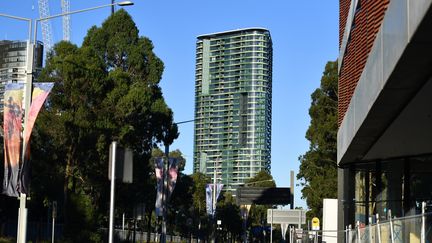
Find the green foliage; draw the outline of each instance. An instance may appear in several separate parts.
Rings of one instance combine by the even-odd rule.
[[[230,192],[225,192],[222,198],[223,199],[218,202],[217,207],[216,215],[217,219],[222,221],[221,228],[222,226],[222,231],[225,235],[229,231],[231,235],[240,236],[242,231],[242,220],[240,212],[240,207],[236,203],[235,199]]]
[[[129,185],[117,185],[118,210],[132,214],[132,210],[137,203],[145,203],[150,211],[155,197],[153,166],[149,163],[151,150],[158,143],[170,144],[178,135],[177,127],[173,122],[173,113],[165,102],[159,84],[164,67],[163,63],[153,52],[153,44],[147,37],[138,37],[138,30],[130,15],[122,9],[108,18],[99,28],[95,26],[90,29],[81,47],[65,42],[56,44],[49,56],[38,80],[55,83],[45,109],[39,116],[34,129],[32,143],[32,160],[34,171],[45,172],[43,177],[36,177],[32,186],[34,198],[41,202],[60,201],[63,214],[59,217],[65,224],[65,234],[72,242],[87,242],[100,240],[93,234],[95,225],[106,225],[109,193],[108,168],[108,154],[109,144],[114,140],[134,151],[134,182]]]
[[[73,239],[79,242],[100,242],[102,241],[96,233],[97,228],[95,223],[95,211],[92,205],[92,201],[90,196],[83,194],[70,194],[68,206],[67,210],[69,217],[69,223],[73,225],[80,225],[80,227],[74,227],[66,232],[65,237]]]
[[[254,187],[276,187],[275,181],[274,181],[272,176],[266,171],[261,171],[253,177],[246,181],[245,185],[247,186]]]
[[[272,206],[270,205],[257,205],[253,204],[249,210],[247,224],[249,229],[251,229],[251,227],[265,225],[265,224],[267,217],[267,210]],[[270,188],[276,187],[275,181],[274,181],[272,176],[266,171],[260,171],[260,172],[250,179],[245,183],[245,186],[254,187],[272,187]]]
[[[169,152],[169,157],[172,158],[176,158],[177,160],[179,172],[182,172],[184,169],[186,163],[186,159],[183,156],[182,152],[178,149],[174,150]],[[158,157],[164,157],[164,153],[160,148],[156,147],[152,150],[152,159],[154,164],[154,159]]]
[[[310,141],[310,146],[308,151],[303,155],[299,157],[301,163],[299,173],[296,178],[303,180],[302,185],[304,188],[302,190],[303,198],[305,198],[310,209],[308,213],[308,217],[322,217],[322,203],[324,198],[337,198],[337,164],[336,160],[337,138],[337,108],[338,96],[337,98],[338,86],[337,61],[327,63],[321,81],[320,88],[316,89],[311,95],[312,101],[309,111],[311,122],[306,134],[306,138]]]
[[[16,239],[12,238],[10,238],[0,237],[0,243],[11,243],[16,242]]]
[[[210,182],[210,178],[203,174],[198,172],[192,174],[193,186],[193,192],[192,197],[193,201],[193,205],[195,209],[199,215],[205,215],[206,213],[206,195],[205,191],[206,185]]]

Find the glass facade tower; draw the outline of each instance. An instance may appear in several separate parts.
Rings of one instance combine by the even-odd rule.
[[[1,40],[0,43],[0,112],[3,113],[4,97],[4,88],[6,83],[25,83],[26,75],[27,77],[26,69],[27,41],[17,41]],[[36,78],[42,67],[43,47],[42,42],[37,42],[34,54],[34,64],[35,72],[34,77]]]
[[[194,152],[194,172],[201,172],[212,178],[216,175],[218,182],[224,184],[226,190],[232,191],[262,170],[270,172],[271,152],[271,119],[272,97],[272,43],[269,31],[262,28],[249,28],[197,36],[196,47],[195,117]]]

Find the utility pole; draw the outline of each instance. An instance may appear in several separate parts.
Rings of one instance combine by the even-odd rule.
[[[213,185],[213,190],[212,203],[213,211],[212,209],[213,217],[213,242],[215,242],[216,234],[216,216],[216,192],[217,188],[216,183],[217,183],[216,178],[217,174],[216,169],[217,161],[215,160],[214,164],[214,168]]]

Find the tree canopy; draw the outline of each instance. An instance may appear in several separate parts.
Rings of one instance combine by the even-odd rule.
[[[300,169],[297,178],[302,180],[302,194],[305,199],[310,210],[308,215],[312,217],[322,217],[322,204],[324,198],[337,198],[337,150],[337,120],[338,84],[337,61],[326,63],[321,82],[320,87],[313,92],[311,96],[312,100],[309,114],[311,118],[311,122],[306,134],[306,138],[310,141],[309,151],[299,157],[300,163]]]
[[[247,180],[245,184],[246,186],[259,187],[276,187],[275,180],[274,182],[273,178],[268,172],[263,170],[263,171],[258,172],[255,176]]]
[[[37,120],[33,144],[34,165],[36,170],[48,164],[57,165],[50,169],[61,173],[64,177],[56,179],[63,182],[63,210],[65,225],[72,224],[79,230],[82,222],[74,221],[78,211],[91,206],[94,210],[82,213],[88,215],[82,219],[104,219],[108,198],[108,149],[111,141],[118,141],[121,145],[129,147],[134,151],[134,183],[130,185],[122,185],[123,189],[118,193],[128,195],[137,195],[130,203],[147,200],[138,188],[144,189],[145,185],[151,188],[151,167],[149,163],[152,148],[159,142],[170,144],[178,135],[171,110],[165,102],[159,85],[164,67],[163,62],[153,53],[153,44],[148,38],[139,36],[137,27],[129,14],[123,10],[119,10],[108,18],[100,27],[93,26],[88,32],[81,47],[67,42],[61,42],[55,45],[38,80],[56,83],[49,97],[48,104]],[[64,229],[71,231],[66,236],[75,237],[76,233],[70,225]],[[91,235],[86,238],[74,239],[81,241],[90,241]],[[127,206],[125,201],[118,204]],[[82,231],[79,235],[86,235]]]

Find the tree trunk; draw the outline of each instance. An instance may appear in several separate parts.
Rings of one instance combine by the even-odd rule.
[[[73,146],[69,146],[67,157],[65,172],[64,177],[63,197],[63,209],[64,223],[66,226],[68,221],[67,208],[68,210],[69,183],[71,178],[72,172],[72,167],[74,163],[73,156],[75,150]]]

